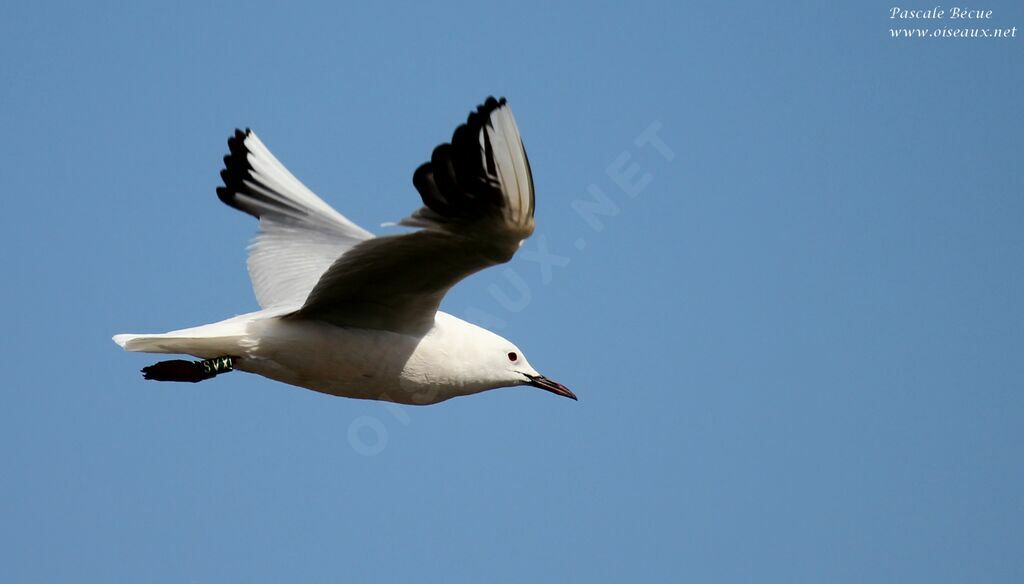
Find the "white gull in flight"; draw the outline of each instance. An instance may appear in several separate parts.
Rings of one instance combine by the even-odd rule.
[[[236,132],[230,140],[218,196],[225,204],[259,218],[259,231],[249,248],[248,269],[261,310],[211,324],[159,334],[118,334],[112,340],[128,351],[193,355],[202,361],[174,360],[161,362],[141,370],[147,380],[198,382],[235,369],[332,395],[424,405],[500,387],[532,386],[576,400],[570,389],[536,372],[516,345],[498,335],[438,310],[444,294],[463,278],[490,266],[507,262],[534,229],[534,188],[529,162],[514,119],[505,99],[488,98],[454,133],[451,142],[435,147],[430,161],[417,168],[412,180],[425,205],[398,224],[418,228],[410,233],[375,237],[334,210],[293,176],[250,130]]]

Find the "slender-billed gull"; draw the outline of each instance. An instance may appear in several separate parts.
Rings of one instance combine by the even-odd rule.
[[[160,334],[118,334],[112,340],[128,351],[187,354],[202,361],[167,360],[141,370],[147,380],[198,382],[235,369],[332,395],[413,404],[430,404],[499,387],[532,386],[576,400],[570,389],[536,372],[516,345],[494,333],[439,310],[440,301],[452,286],[476,271],[509,261],[534,228],[534,187],[529,162],[514,118],[505,99],[488,98],[454,133],[451,142],[435,147],[430,161],[417,168],[412,180],[425,205],[398,224],[418,229],[409,233],[376,237],[330,207],[289,172],[251,130],[237,131],[230,140],[218,196],[225,204],[259,218],[259,231],[249,247],[248,269],[261,310],[211,324]]]

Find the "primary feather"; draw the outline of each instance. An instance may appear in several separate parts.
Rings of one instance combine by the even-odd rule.
[[[250,244],[247,264],[255,295],[261,307],[300,306],[320,277],[339,256],[360,242],[372,238],[372,234],[349,220],[329,206],[288,171],[251,130],[239,131],[228,141],[229,153],[224,159],[225,169],[220,173],[225,185],[217,189],[219,200],[259,219],[259,232]]]

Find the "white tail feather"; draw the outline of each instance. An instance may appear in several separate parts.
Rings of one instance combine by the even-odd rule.
[[[113,336],[113,341],[127,351],[134,352],[186,354],[206,359],[228,355],[241,356],[253,344],[248,334],[249,325],[255,321],[278,316],[283,311],[260,311],[237,316],[220,322],[158,334],[120,334]]]
[[[237,355],[242,350],[244,337],[215,337],[211,338],[187,337],[179,337],[165,334],[143,335],[121,334],[113,337],[114,341],[127,351],[135,352],[179,354],[186,354],[205,359],[209,359],[229,355]]]

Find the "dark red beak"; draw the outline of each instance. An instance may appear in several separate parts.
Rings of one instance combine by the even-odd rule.
[[[579,401],[574,393],[566,387],[559,383],[540,375],[535,376],[527,375],[529,385],[551,392],[558,395]]]

